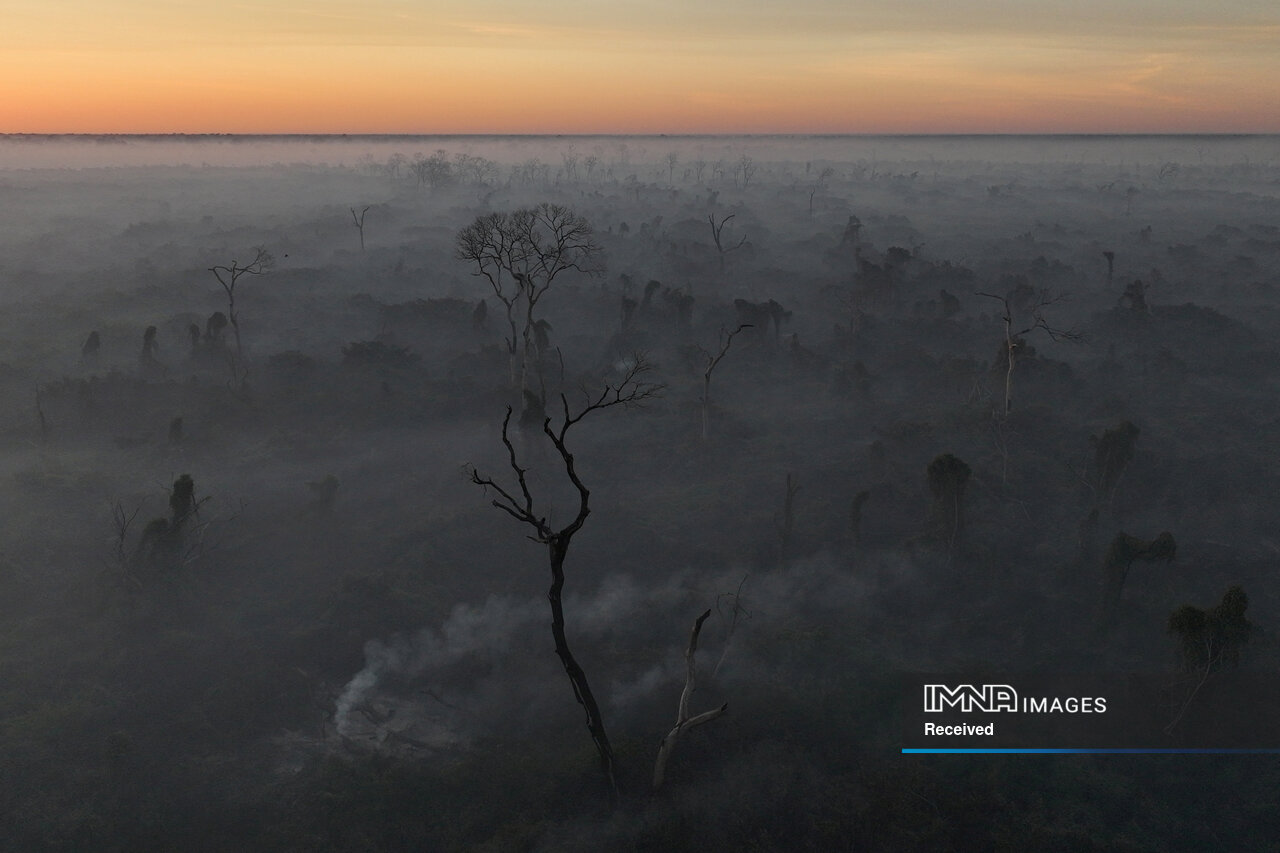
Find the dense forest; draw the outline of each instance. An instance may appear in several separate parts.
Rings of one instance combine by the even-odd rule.
[[[1280,849],[1280,773],[1273,755],[903,755],[905,721],[923,674],[977,675],[999,683],[1047,673],[1108,673],[1151,683],[1145,746],[1273,746],[1280,537],[1280,143],[1273,137],[175,139],[0,138],[0,848],[8,850],[868,850],[1127,851]]]

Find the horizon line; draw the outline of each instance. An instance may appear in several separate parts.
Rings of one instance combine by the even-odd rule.
[[[1280,137],[1280,131],[1069,131],[912,132],[811,132],[787,131],[743,132],[737,131],[715,132],[565,132],[442,132],[284,131],[280,132],[160,131],[83,131],[49,132],[2,131],[0,139],[55,138],[126,138],[149,139],[189,138],[212,139],[250,138],[356,138],[363,139],[432,138],[470,138],[493,137],[542,139],[615,137],[692,139],[705,138],[752,138],[773,139],[796,138],[993,138],[1032,137],[1063,138],[1162,138],[1175,137],[1198,138],[1253,138]]]

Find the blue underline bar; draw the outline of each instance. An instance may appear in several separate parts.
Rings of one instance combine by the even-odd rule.
[[[902,754],[1170,754],[1280,754],[1280,748],[1086,748],[902,748]]]

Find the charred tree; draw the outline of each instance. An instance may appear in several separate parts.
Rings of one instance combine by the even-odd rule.
[[[567,207],[544,203],[507,213],[491,213],[480,217],[457,234],[455,241],[455,257],[474,266],[473,275],[487,279],[494,295],[504,307],[507,323],[506,346],[508,351],[511,383],[522,390],[529,390],[529,370],[537,367],[541,351],[536,331],[538,321],[535,315],[537,305],[557,277],[571,269],[592,276],[602,273],[601,252],[589,222]]]
[[[247,263],[242,265],[234,258],[229,265],[217,265],[209,268],[223,289],[228,301],[228,311],[226,317],[233,331],[235,342],[235,352],[231,364],[233,382],[243,388],[246,376],[239,318],[236,306],[236,289],[240,279],[247,275],[252,276],[262,275],[270,270],[274,264],[274,256],[261,245],[254,249],[254,257]]]
[[[140,370],[144,376],[153,376],[162,373],[162,367],[158,359],[158,346],[157,337],[158,331],[156,326],[152,325],[145,328],[142,347],[139,356],[139,364]]]
[[[1104,589],[1102,625],[1110,625],[1118,608],[1128,574],[1133,563],[1139,560],[1171,562],[1176,556],[1176,542],[1170,533],[1163,532],[1153,540],[1142,540],[1120,531],[1113,540],[1108,549],[1103,565]]]
[[[1146,294],[1149,288],[1141,279],[1135,279],[1127,285],[1123,293],[1118,300],[1119,305],[1133,311],[1146,314],[1149,310]]]
[[[359,235],[359,240],[361,252],[365,252],[365,218],[370,206],[364,206],[358,216],[354,208],[350,208],[354,226],[357,228]]]
[[[139,577],[147,577],[177,570],[198,555],[204,525],[198,521],[199,508],[210,498],[196,499],[194,479],[188,474],[184,474],[174,481],[169,497],[170,516],[155,518],[147,524],[137,545],[133,562]]]
[[[702,423],[702,439],[705,443],[709,438],[711,401],[710,394],[711,381],[714,370],[728,353],[732,345],[734,337],[746,329],[753,327],[749,324],[741,324],[733,332],[726,332],[723,328],[720,333],[721,339],[719,349],[715,355],[704,349],[698,348],[704,358],[703,383],[703,391],[701,403]]]
[[[558,425],[548,415],[543,418],[541,429],[556,451],[564,467],[565,473],[578,495],[577,513],[566,526],[556,529],[535,508],[535,501],[529,487],[526,468],[520,465],[510,433],[513,410],[508,406],[502,425],[502,438],[516,487],[504,486],[472,469],[471,482],[497,493],[492,505],[533,530],[532,539],[547,547],[551,581],[547,595],[552,617],[551,629],[556,653],[569,679],[576,700],[583,708],[589,733],[599,755],[601,767],[616,797],[615,760],[599,706],[583,669],[571,651],[566,632],[562,595],[565,582],[564,565],[573,537],[581,529],[590,513],[590,492],[577,471],[574,456],[567,446],[569,431],[591,413],[619,406],[624,407],[639,405],[660,393],[662,386],[644,380],[650,365],[639,354],[618,383],[607,383],[599,393],[586,399],[578,409],[572,409],[566,395],[560,394],[561,412]]]
[[[1120,479],[1134,455],[1136,440],[1141,430],[1130,421],[1125,420],[1113,428],[1105,430],[1101,436],[1089,436],[1095,451],[1095,466],[1098,488],[1098,501],[1107,503],[1111,501]]]
[[[81,363],[86,366],[92,366],[96,365],[101,346],[101,341],[99,332],[95,330],[90,332],[82,346],[81,353]]]
[[[735,244],[731,245],[723,240],[723,232],[725,225],[737,215],[731,214],[723,218],[717,223],[714,214],[708,214],[708,220],[711,228],[714,244],[718,252],[719,270],[723,274],[725,267],[725,257],[730,253],[739,249],[745,244],[747,239],[745,235]]]

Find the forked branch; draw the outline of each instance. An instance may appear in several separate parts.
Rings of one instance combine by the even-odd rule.
[[[727,702],[719,707],[690,717],[689,712],[689,703],[695,688],[695,656],[698,638],[703,624],[712,612],[708,608],[694,623],[685,656],[687,667],[685,684],[680,697],[676,725],[663,739],[660,745],[654,769],[653,786],[655,790],[660,789],[665,777],[665,767],[679,737],[687,730],[717,718],[727,711]]]
[[[709,437],[710,401],[710,387],[713,372],[730,350],[734,337],[746,329],[753,328],[753,324],[740,324],[733,332],[727,332],[722,328],[720,334],[720,348],[715,356],[699,346],[699,350],[704,358],[702,413],[702,438],[705,442]]]
[[[722,219],[717,223],[714,214],[709,214],[708,219],[712,232],[714,243],[718,252],[720,271],[724,272],[725,255],[742,247],[746,242],[746,234],[735,244],[729,245],[723,242],[722,233],[726,224],[734,218],[737,214],[730,214]]]
[[[614,757],[600,710],[583,669],[574,656],[568,643],[563,606],[564,564],[573,537],[588,517],[590,492],[577,471],[574,458],[566,443],[569,429],[591,412],[616,406],[638,405],[659,393],[662,386],[642,379],[650,368],[642,355],[637,354],[630,368],[617,383],[605,383],[603,390],[587,399],[579,409],[571,409],[567,396],[561,395],[563,416],[560,424],[554,428],[550,416],[544,419],[543,432],[553,443],[563,462],[567,476],[579,493],[579,510],[570,524],[558,530],[553,529],[546,518],[537,514],[524,467],[520,465],[510,434],[512,408],[508,407],[502,424],[502,438],[516,483],[516,487],[507,487],[471,468],[470,475],[472,482],[496,493],[491,505],[534,529],[533,540],[547,546],[551,581],[547,594],[552,616],[551,626],[555,650],[570,681],[575,699],[583,708],[586,725],[600,758],[602,770],[616,799],[617,789],[614,771]]]

